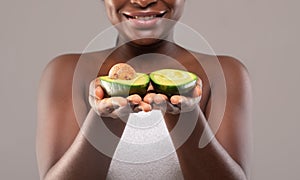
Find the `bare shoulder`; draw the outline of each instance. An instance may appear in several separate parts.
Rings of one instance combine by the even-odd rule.
[[[65,55],[60,55],[54,58],[48,63],[43,72],[41,81],[43,81],[43,79],[47,79],[48,81],[46,82],[49,82],[49,80],[55,80],[62,81],[62,80],[71,78],[72,76],[77,63],[80,57],[80,54],[63,54]]]
[[[87,74],[81,71],[84,71],[89,72],[90,70],[94,68],[99,61],[101,61],[101,57],[105,56],[109,51],[110,50],[104,50],[106,51],[101,51],[86,53],[66,54],[60,55],[52,59],[47,65],[43,72],[42,77],[40,82],[41,86],[45,80],[49,86],[51,82],[55,83],[56,89],[58,84],[60,86],[66,87],[66,83],[72,83],[74,77],[77,72],[81,74]]]
[[[63,54],[65,55],[60,55],[52,59],[46,66],[41,77],[39,84],[39,103],[45,104],[49,104],[53,105],[62,102],[66,103],[67,102],[71,102],[72,86],[73,77],[77,62],[80,57],[80,54]]]
[[[222,67],[222,69],[224,73],[224,75],[234,79],[241,78],[247,78],[249,77],[249,73],[247,67],[239,60],[233,57],[229,56],[218,56],[218,59]]]
[[[227,97],[228,101],[232,104],[236,103],[241,105],[242,106],[241,104],[248,105],[246,106],[251,105],[252,97],[252,89],[250,76],[248,70],[244,64],[236,58],[228,56],[219,56],[218,58],[222,68],[224,74],[227,92]]]
[[[56,111],[54,113],[64,115],[73,115],[74,107],[78,107],[78,109],[84,109],[86,110],[81,112],[82,116],[83,117],[89,107],[87,101],[87,95],[88,83],[94,78],[97,71],[96,64],[102,59],[98,57],[106,51],[101,51],[97,52],[70,54],[66,54],[60,55],[54,58],[48,63],[43,72],[42,76],[40,80],[38,92],[38,108],[39,117],[44,116],[44,114],[50,113],[49,107],[51,107],[51,111]],[[91,73],[95,68],[95,72]],[[76,104],[76,106],[72,105]]]
[[[51,68],[49,69],[55,70],[52,68],[57,68],[59,67],[64,68],[62,67],[68,65],[72,65],[75,66],[79,59],[82,54],[78,54],[80,53],[76,54],[64,54],[57,56],[50,61],[46,67],[46,69]]]
[[[42,76],[40,80],[39,89],[39,93],[44,95],[48,95],[54,97],[57,95],[61,95],[64,93],[69,93],[70,89],[65,87],[71,86],[74,71],[77,63],[80,56],[80,54],[64,54],[66,55],[61,55],[54,58],[48,63],[43,72]]]

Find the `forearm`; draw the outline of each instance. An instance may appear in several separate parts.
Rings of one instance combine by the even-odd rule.
[[[104,136],[103,132],[99,132],[99,121],[103,121],[99,117],[94,111],[90,111],[80,131],[75,139],[73,143],[70,147],[59,160],[56,164],[51,167],[45,175],[43,179],[48,180],[66,180],[97,179],[106,179],[107,174],[112,158],[111,158],[118,144],[118,141],[113,142],[113,141],[108,142],[108,138]],[[125,128],[120,126],[113,130],[120,136]],[[109,121],[108,121],[107,125],[110,126]],[[100,150],[107,151],[104,153]]]
[[[180,117],[185,124],[192,123],[186,121],[195,121],[192,133],[182,145],[176,150],[177,154],[183,174],[185,179],[234,179],[241,180],[246,179],[245,173],[242,168],[238,165],[221,145],[217,139],[213,138],[209,144],[203,148],[199,148],[199,144],[200,138],[204,130],[206,124],[206,120],[202,113],[201,113],[199,109],[188,113],[182,113]],[[175,147],[181,144],[180,143],[179,140],[181,140],[182,132],[185,132],[189,127],[179,127],[182,129],[170,134]],[[176,122],[178,123],[179,116],[170,115],[169,113],[165,115],[166,124],[169,130],[170,130],[174,127]]]

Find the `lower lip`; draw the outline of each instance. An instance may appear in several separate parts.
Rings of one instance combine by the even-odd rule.
[[[157,18],[155,18],[148,20],[135,19],[131,18],[129,20],[130,23],[137,28],[146,29],[154,27],[156,24],[157,26],[158,21],[162,18],[155,17]]]

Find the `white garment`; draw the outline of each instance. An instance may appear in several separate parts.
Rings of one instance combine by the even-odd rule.
[[[154,180],[158,179],[169,180],[182,180],[183,178],[176,152],[171,140],[162,115],[160,111],[155,110],[147,113],[143,112],[132,114],[130,116],[125,129],[112,160],[107,177],[110,180],[132,180],[139,179],[137,180],[145,179]]]

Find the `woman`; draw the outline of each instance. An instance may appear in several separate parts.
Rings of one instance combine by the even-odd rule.
[[[231,57],[219,56],[217,58],[225,77],[226,91],[226,105],[219,129],[208,145],[202,148],[198,147],[202,132],[210,132],[209,128],[205,130],[207,119],[220,111],[218,108],[214,109],[211,103],[217,102],[222,98],[219,92],[222,88],[222,79],[216,74],[220,74],[220,70],[211,63],[215,57],[189,51],[173,43],[173,24],[168,22],[178,21],[182,14],[185,0],[104,0],[108,17],[112,24],[116,26],[119,32],[118,45],[114,48],[103,51],[83,54],[69,54],[60,56],[51,61],[44,71],[39,88],[37,144],[37,153],[40,175],[41,179],[106,179],[112,158],[103,153],[88,141],[89,136],[97,141],[99,131],[95,129],[97,122],[102,121],[112,132],[121,137],[130,112],[149,111],[155,109],[162,110],[167,128],[170,132],[181,117],[187,124],[189,119],[196,119],[195,127],[189,137],[176,150],[182,173],[185,179],[247,179],[249,175],[249,154],[250,144],[249,137],[250,105],[251,97],[249,77],[246,68],[237,60]],[[149,88],[148,94],[143,97],[135,94],[127,97],[121,97],[103,98],[103,90],[95,79],[95,74],[102,75],[107,75],[110,68],[115,64],[127,62],[135,57],[134,66],[137,72],[149,73],[155,70],[164,68],[185,69],[196,74],[201,80],[190,95],[183,96],[175,95],[169,98],[165,95],[156,93]],[[174,61],[146,58],[141,55],[155,53],[168,55],[177,61]],[[178,130],[170,136],[174,144],[178,144],[183,131]],[[106,142],[111,149],[112,155],[118,144]]]

